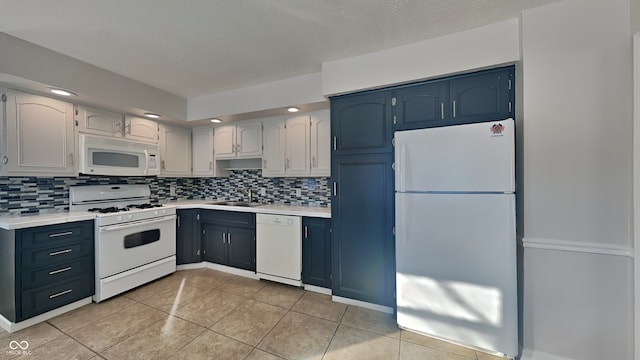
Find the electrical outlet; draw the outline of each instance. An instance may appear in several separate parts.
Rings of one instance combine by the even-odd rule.
[[[301,195],[301,189],[295,189],[295,195],[298,197],[302,196]]]
[[[169,195],[172,196],[176,196],[176,185],[171,184],[169,188]]]
[[[265,196],[266,194],[266,189],[264,188],[260,188],[260,192],[259,192],[261,196]]]

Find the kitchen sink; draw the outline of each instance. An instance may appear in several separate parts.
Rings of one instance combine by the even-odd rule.
[[[216,202],[211,202],[207,204],[214,205],[221,205],[232,206],[251,207],[256,207],[261,205],[263,204],[253,202],[239,201],[214,201]]]

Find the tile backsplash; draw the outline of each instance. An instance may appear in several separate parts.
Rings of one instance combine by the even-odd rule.
[[[83,176],[75,177],[0,177],[0,213],[36,213],[41,211],[62,210],[68,209],[69,186],[74,185],[135,184],[149,184],[151,191],[152,202],[158,202],[172,200],[195,199],[247,200],[239,189],[251,189],[255,200],[264,203],[275,203],[316,206],[330,206],[330,197],[329,178],[263,178],[260,170],[233,170],[228,178],[177,178],[131,177]],[[176,190],[175,196],[170,196],[170,189],[173,184]],[[296,196],[296,189],[301,193]],[[265,195],[260,195],[262,189]]]

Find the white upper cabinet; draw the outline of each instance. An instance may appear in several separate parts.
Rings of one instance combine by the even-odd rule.
[[[264,146],[262,172],[264,177],[287,176],[330,176],[330,119],[329,110],[322,110],[306,115],[302,115],[284,120],[280,119],[263,120],[263,134]]]
[[[214,160],[214,129],[210,127],[206,128],[192,128],[192,159],[193,163],[192,170],[192,175],[205,177],[210,176],[216,176],[215,169],[216,164]]]
[[[216,127],[214,130],[214,153],[216,159],[232,159],[236,158],[236,125],[228,126]]]
[[[124,138],[134,140],[150,143],[157,144],[159,135],[158,134],[158,125],[155,121],[147,119],[137,117],[129,116],[125,116],[125,127]]]
[[[330,160],[331,156],[330,149],[331,144],[330,119],[330,114],[329,110],[323,110],[317,112],[311,113],[311,124],[310,135],[311,139],[310,143],[311,157],[311,176],[330,176]]]
[[[258,158],[262,156],[262,124],[261,120],[256,122],[243,123],[237,125],[237,148],[236,150],[238,158]]]
[[[263,120],[263,140],[262,175],[266,177],[273,176],[285,176],[285,160],[286,144],[285,139],[286,135],[285,130],[285,119],[270,119],[268,120]]]
[[[74,133],[73,118],[74,110],[72,104],[49,98],[33,95],[12,90],[8,90],[6,100],[5,127],[6,131],[4,141],[1,172],[5,175],[58,176],[67,176],[76,175]]]
[[[310,149],[309,145],[310,137],[310,116],[300,116],[291,119],[287,119],[285,123],[286,129],[286,149],[285,172],[288,175],[310,175]]]
[[[122,114],[115,113],[104,110],[77,104],[76,108],[75,117],[77,124],[77,131],[83,133],[89,133],[111,137],[123,137],[123,123],[124,119]]]
[[[160,141],[159,145],[160,151],[160,176],[191,176],[191,157],[192,153],[191,142],[191,130],[162,124],[160,127]]]
[[[214,151],[216,159],[231,159],[258,158],[262,156],[262,121],[253,121],[249,122],[239,123],[235,125],[216,127],[214,131]]]

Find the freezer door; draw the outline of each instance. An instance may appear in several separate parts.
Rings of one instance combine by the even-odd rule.
[[[395,132],[396,191],[404,192],[420,191],[471,192],[515,192],[514,120],[508,119],[500,121],[406,131]]]
[[[512,356],[518,353],[516,249],[515,224],[515,199],[513,194],[410,194],[396,193],[396,263],[397,321],[400,327]]]

